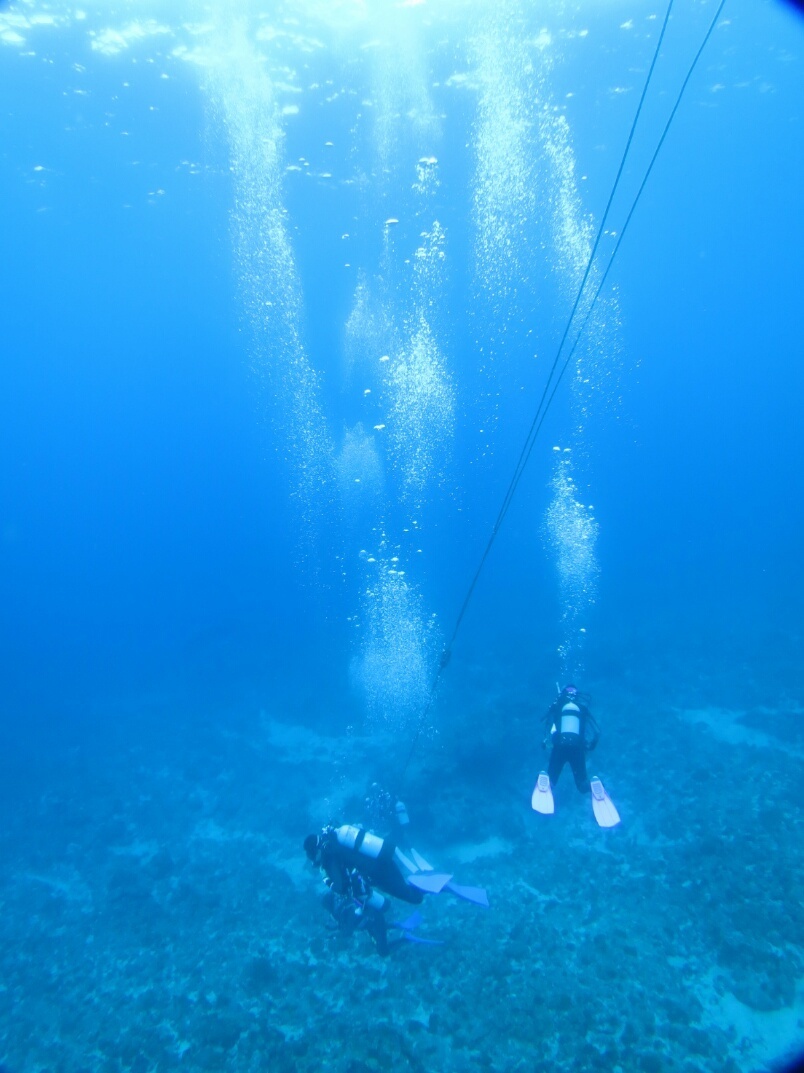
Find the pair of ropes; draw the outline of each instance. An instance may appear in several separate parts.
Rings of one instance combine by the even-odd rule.
[[[580,325],[573,334],[572,330],[586,291],[598,249],[626,163],[640,116],[652,79],[675,1],[670,0],[638,105],[609,197],[573,304],[540,399],[488,540],[463,600],[450,638],[444,649],[425,705],[418,718],[410,750],[402,772],[403,780],[415,752],[441,677],[451,657],[453,647],[483,569],[508,512],[530,458],[534,445],[566,371],[569,366],[608,276],[618,251],[679,107],[689,82],[724,8],[726,0],[721,0],[679,89],[676,99],[612,250],[606,266],[594,292],[586,302]],[[564,353],[572,333],[575,339]]]

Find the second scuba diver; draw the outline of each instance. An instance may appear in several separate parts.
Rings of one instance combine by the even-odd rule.
[[[540,772],[532,797],[532,808],[543,814],[551,814],[555,811],[552,789],[556,784],[565,764],[570,763],[577,789],[583,794],[591,791],[594,814],[599,826],[612,827],[620,822],[619,814],[607,794],[600,779],[594,775],[590,781],[586,767],[586,753],[594,750],[600,737],[599,727],[588,707],[589,697],[579,692],[576,686],[568,684],[559,693],[542,720],[546,733],[543,743],[543,748],[552,747],[547,771]]]

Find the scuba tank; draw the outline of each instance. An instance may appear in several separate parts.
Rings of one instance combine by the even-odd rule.
[[[364,899],[360,902],[359,906],[355,911],[355,915],[361,916],[367,907],[378,912],[382,912],[389,901],[382,894],[377,891],[372,891],[369,897]]]
[[[359,873],[355,868],[350,871],[350,886],[352,898],[356,906],[355,915],[360,917],[367,908],[379,912],[383,911],[388,901],[380,892],[374,890],[364,876]]]
[[[371,859],[379,859],[384,847],[384,840],[375,835],[353,825],[343,825],[335,830],[335,835],[339,844],[345,848],[356,852]]]
[[[562,706],[560,720],[560,734],[573,734],[578,735],[580,732],[580,709],[578,705],[571,701]]]

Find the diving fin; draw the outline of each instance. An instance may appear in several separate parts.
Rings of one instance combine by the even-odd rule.
[[[460,885],[451,881],[446,884],[446,888],[457,896],[478,905],[488,908],[489,904],[487,893],[483,888]]]
[[[424,938],[419,936],[411,931],[403,931],[402,934],[403,939],[420,945],[429,945],[431,946],[444,945],[444,941]]]
[[[618,811],[606,792],[599,778],[593,777],[590,782],[594,815],[599,825],[604,828],[613,827],[620,823],[620,817]]]
[[[431,893],[436,894],[441,892],[452,879],[452,874],[440,874],[432,872],[427,873],[411,875],[406,878],[408,884],[425,893]]]
[[[418,910],[415,911],[403,921],[390,923],[389,927],[397,928],[403,931],[413,931],[417,929],[422,922],[422,915]]]
[[[443,945],[443,941],[423,938],[415,934],[416,930],[420,925],[422,921],[422,915],[417,911],[403,921],[390,923],[388,928],[395,928],[402,932],[402,938],[408,941],[424,945]]]
[[[432,872],[433,868],[416,850],[411,848],[410,853],[417,866],[419,871],[424,872]]]
[[[418,868],[418,872],[407,877],[407,882],[423,892],[430,893],[439,893],[445,889],[450,891],[460,898],[485,907],[489,906],[488,898],[486,892],[483,888],[462,885],[452,882],[452,875],[435,873],[432,866],[415,850],[411,848],[410,853]]]
[[[417,871],[417,866],[397,847],[394,852],[396,860],[404,866],[408,872],[413,873]]]
[[[532,808],[536,811],[545,815],[549,815],[554,813],[554,801],[549,778],[546,772],[542,771],[539,775],[537,782],[532,795]]]

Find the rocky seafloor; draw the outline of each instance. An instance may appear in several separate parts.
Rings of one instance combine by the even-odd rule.
[[[418,751],[405,791],[419,850],[460,881],[487,887],[492,905],[487,911],[443,894],[425,899],[421,935],[444,941],[438,948],[405,943],[383,961],[362,932],[348,940],[326,930],[319,878],[303,857],[302,838],[329,820],[364,823],[367,782],[391,771],[402,746],[391,737],[333,736],[268,706],[172,722],[169,696],[107,714],[95,732],[24,758],[4,787],[0,855],[0,1066],[5,1073],[141,1073],[221,1071],[497,1071],[597,1073],[757,1073],[804,1041],[804,779],[804,715],[794,707],[739,706],[739,695],[720,690],[717,705],[700,702],[705,689],[674,690],[669,681],[649,711],[640,690],[599,681],[604,736],[593,761],[624,818],[615,831],[597,829],[588,797],[578,796],[567,769],[557,787],[555,817],[540,817],[529,809],[532,784],[543,761],[532,698],[513,692],[487,667],[443,700],[462,716]]]

